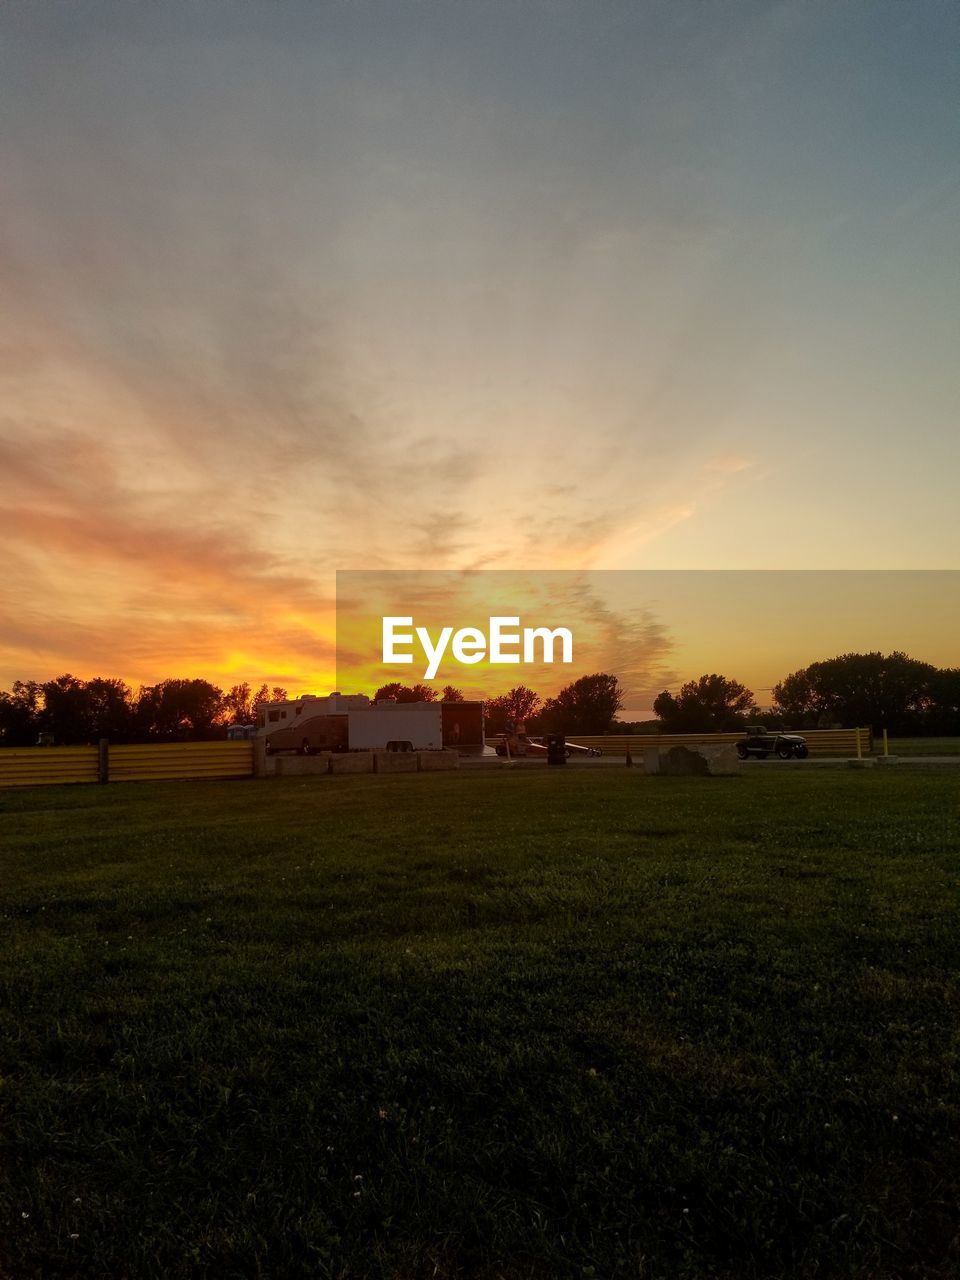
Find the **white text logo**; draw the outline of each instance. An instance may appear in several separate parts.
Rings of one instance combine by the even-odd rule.
[[[435,678],[447,649],[459,664],[473,665],[486,659],[491,665],[543,662],[553,664],[555,646],[560,643],[560,663],[569,664],[573,659],[573,637],[568,628],[526,627],[520,629],[520,617],[495,616],[489,618],[489,636],[479,628],[467,627],[456,630],[450,626],[441,627],[435,641],[426,627],[413,627],[413,617],[391,616],[382,618],[382,660],[385,665],[411,665],[414,661],[413,649],[416,640],[426,661],[424,679],[431,680]]]

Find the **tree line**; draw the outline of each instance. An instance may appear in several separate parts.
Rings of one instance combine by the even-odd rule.
[[[258,703],[287,698],[286,689],[264,683],[253,693],[249,683],[236,684],[226,692],[205,679],[167,679],[150,686],[141,686],[136,693],[121,679],[100,677],[85,681],[68,673],[48,682],[15,681],[10,691],[0,691],[0,744],[7,746],[30,745],[49,740],[59,745],[83,744],[106,738],[115,743],[196,741],[225,737],[228,725],[252,723]]]
[[[732,731],[741,728],[752,719],[762,718],[768,729],[806,729],[861,726],[898,735],[960,735],[960,668],[939,668],[898,651],[885,655],[879,652],[845,654],[813,663],[787,676],[772,688],[773,706],[765,712],[756,707],[753,692],[739,682],[714,673],[684,684],[676,695],[664,690],[654,702],[654,709],[663,727],[672,732]]]
[[[769,728],[810,729],[860,725],[897,735],[960,735],[960,668],[938,668],[900,652],[849,653],[814,663],[788,675],[773,688],[773,707],[760,709],[751,690],[738,681],[713,672],[684,683],[675,694],[665,690],[654,700],[655,721],[625,722],[616,718],[623,705],[623,691],[616,676],[604,672],[585,675],[546,699],[523,684],[485,701],[485,729],[490,736],[522,723],[531,735],[559,731],[575,734],[735,731],[760,718]],[[46,682],[16,681],[10,691],[0,691],[0,746],[32,745],[43,739],[65,745],[92,742],[104,737],[116,743],[192,741],[225,737],[229,725],[253,723],[259,703],[287,699],[287,690],[262,683],[255,692],[247,681],[225,691],[205,679],[167,679],[134,692],[122,680],[100,677],[86,681],[68,674]],[[449,685],[438,691],[426,684],[405,685],[395,682],[380,686],[374,699],[393,698],[400,702],[463,701],[463,691]]]
[[[599,673],[581,678],[546,700],[524,685],[485,701],[485,723],[488,734],[501,733],[508,724],[523,723],[530,734],[557,731],[580,734],[673,732],[678,733],[733,732],[759,720],[771,729],[805,729],[868,726],[878,733],[885,728],[893,735],[960,735],[960,668],[939,668],[898,651],[887,654],[878,652],[850,653],[814,663],[788,675],[772,689],[773,706],[759,708],[753,691],[736,679],[712,672],[685,683],[674,693],[664,689],[654,701],[655,720],[632,722],[619,721],[615,715],[623,706],[623,693],[615,676]],[[436,696],[428,686],[383,685],[377,696],[395,696],[400,701],[430,701]],[[448,687],[441,696],[448,699],[463,696]]]
[[[523,725],[529,734],[556,732],[587,734],[602,734],[610,728],[623,704],[623,691],[616,676],[604,673],[596,673],[582,677],[561,689],[555,696],[544,699],[535,691],[522,684],[499,696],[484,699],[485,732],[490,736],[504,732],[508,725]],[[398,702],[463,701],[463,692],[449,685],[439,694],[424,684],[405,686],[399,683],[389,683],[376,690],[375,699],[394,697]]]
[[[92,743],[104,737],[115,743],[196,741],[224,738],[230,725],[254,723],[259,703],[286,700],[287,690],[264,683],[254,692],[247,681],[225,691],[205,679],[167,679],[134,691],[121,679],[100,677],[85,681],[69,674],[45,682],[15,681],[10,691],[0,691],[0,746],[26,746],[45,740],[60,745]],[[529,732],[548,732],[555,729],[583,733],[603,733],[622,706],[622,692],[615,676],[597,674],[580,678],[546,701],[523,685],[484,703],[488,733],[501,733],[508,724],[526,723]],[[438,691],[426,684],[407,686],[396,682],[380,686],[373,699],[395,698],[399,702],[464,701],[464,692],[449,685]]]

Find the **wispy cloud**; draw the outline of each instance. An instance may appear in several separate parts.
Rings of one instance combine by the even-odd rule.
[[[769,553],[832,564],[838,516],[858,528],[885,491],[903,517],[855,548],[860,557],[930,557],[926,525],[939,518],[938,555],[954,555],[956,363],[947,354],[956,302],[949,269],[955,230],[947,60],[934,17],[888,38],[866,11],[839,24],[828,5],[747,6],[735,19],[694,6],[578,5],[484,6],[393,4],[246,6],[227,21],[216,7],[173,4],[120,9],[93,1],[52,18],[43,6],[14,6],[0,57],[7,100],[0,155],[4,223],[0,235],[0,530],[0,685],[37,668],[110,667],[133,681],[182,667],[229,675],[248,662],[307,686],[330,680],[335,568],[617,567],[694,556],[701,545],[742,564],[764,479],[774,473],[785,501],[801,496],[810,520],[784,531]],[[912,110],[922,114],[924,148],[902,148],[901,109],[887,85],[908,84]],[[814,85],[808,58],[836,49]],[[909,242],[892,231],[924,226]]]

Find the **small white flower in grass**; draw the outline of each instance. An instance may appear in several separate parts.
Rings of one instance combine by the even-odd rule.
[[[896,1123],[899,1119],[898,1114],[894,1113],[892,1115],[892,1121]]]
[[[71,1240],[75,1240],[79,1239],[79,1233],[70,1233],[69,1237]]]
[[[25,1211],[22,1211],[21,1216],[22,1219],[25,1220],[29,1218],[29,1213]]]

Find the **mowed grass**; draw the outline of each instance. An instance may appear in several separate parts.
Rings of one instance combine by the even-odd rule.
[[[917,756],[930,755],[937,756],[960,755],[960,737],[917,737],[913,738],[890,738],[889,743],[890,753],[906,756]],[[882,737],[876,737],[874,743],[876,753],[882,753]]]
[[[0,793],[3,946],[0,972],[0,1275],[7,1277],[455,1277],[870,1278],[957,1276],[960,1185],[958,779],[944,771],[757,770],[739,779],[644,778],[636,769],[571,769],[64,788]]]

